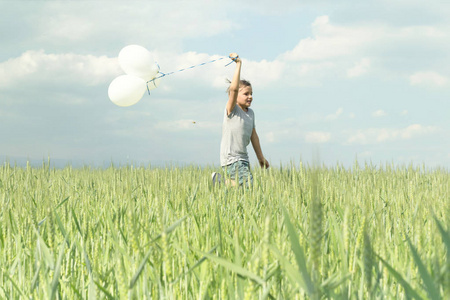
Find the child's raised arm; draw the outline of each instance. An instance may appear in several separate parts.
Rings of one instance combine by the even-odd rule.
[[[234,75],[229,88],[229,98],[226,106],[227,114],[228,115],[232,112],[237,103],[237,99],[239,91],[241,66],[242,62],[237,53],[230,53],[230,58],[236,62],[236,66]]]

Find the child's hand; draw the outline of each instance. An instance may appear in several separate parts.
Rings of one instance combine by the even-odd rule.
[[[269,162],[264,158],[259,161],[260,165],[262,168],[267,168],[265,169],[269,168]]]
[[[237,62],[241,62],[241,59],[240,59],[238,54],[236,53],[230,53],[229,58],[233,60],[233,61],[237,63]]]

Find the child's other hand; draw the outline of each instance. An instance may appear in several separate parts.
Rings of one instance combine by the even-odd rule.
[[[237,62],[241,62],[241,59],[240,59],[238,54],[236,53],[230,53],[229,58],[236,62],[237,64]]]
[[[263,159],[262,159],[259,161],[260,165],[262,168],[267,168],[265,169],[269,168],[269,163],[265,158]]]

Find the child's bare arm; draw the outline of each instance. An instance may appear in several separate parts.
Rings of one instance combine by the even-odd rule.
[[[231,53],[230,56],[236,63],[236,66],[233,78],[231,84],[229,88],[229,98],[226,106],[227,114],[228,116],[237,104],[237,99],[239,91],[240,79],[241,64],[241,60],[237,54],[235,53]]]
[[[268,168],[269,168],[269,164],[267,160],[265,158],[262,152],[258,135],[257,134],[256,130],[254,127],[251,137],[251,142],[258,160],[261,167]]]

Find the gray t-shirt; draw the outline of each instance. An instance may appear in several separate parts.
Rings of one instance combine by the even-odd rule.
[[[243,111],[237,104],[228,116],[225,108],[222,131],[222,135],[220,155],[220,162],[222,167],[233,163],[237,161],[242,160],[249,162],[247,147],[250,142],[251,137],[255,124],[254,112],[249,107],[247,112],[244,111]]]

